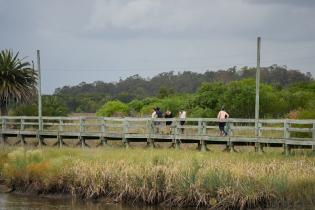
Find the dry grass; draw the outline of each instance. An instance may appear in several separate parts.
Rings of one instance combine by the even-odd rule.
[[[159,150],[141,149],[91,149],[87,150],[66,148],[62,149],[47,148],[40,150],[26,150],[21,148],[15,149],[1,149],[0,173],[2,177],[6,179],[7,184],[23,191],[31,191],[37,193],[68,193],[85,198],[95,198],[108,197],[120,202],[126,202],[131,203],[138,202],[171,206],[181,206],[208,207],[216,209],[241,209],[272,206],[291,206],[312,205],[315,201],[315,157],[307,153],[286,157],[277,152],[270,151],[266,154],[260,155],[250,152],[232,154],[214,150],[210,153],[202,153],[189,150],[176,151],[163,149]]]

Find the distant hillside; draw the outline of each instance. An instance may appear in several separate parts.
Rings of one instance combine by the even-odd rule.
[[[156,102],[160,99],[170,99],[172,102],[166,100],[169,106],[178,106],[178,101],[188,103],[186,108],[197,113],[196,116],[202,116],[200,112],[210,112],[206,109],[210,107],[208,102],[199,104],[193,104],[187,99],[196,97],[202,100],[214,99],[218,100],[218,95],[214,96],[215,92],[220,90],[215,89],[207,92],[203,95],[199,97],[198,95],[200,91],[202,92],[204,87],[217,87],[218,82],[225,83],[224,87],[228,87],[234,81],[239,81],[250,78],[254,79],[256,72],[255,68],[244,67],[240,69],[234,67],[226,70],[210,71],[203,73],[199,73],[187,71],[177,73],[169,72],[159,74],[149,79],[142,78],[138,75],[132,76],[114,83],[106,83],[101,81],[97,81],[90,84],[83,82],[78,85],[70,87],[66,86],[56,89],[54,95],[50,96],[44,96],[43,99],[44,114],[48,116],[61,115],[65,115],[70,112],[75,112],[94,113],[102,107],[106,102],[117,99],[126,103],[131,101],[131,105],[138,113],[140,105],[149,104],[151,109],[151,103]],[[301,92],[295,95],[300,95],[303,91],[307,93],[303,99],[295,99],[298,101],[302,100],[307,104],[307,98],[313,97],[314,88],[312,76],[309,72],[305,74],[297,70],[292,70],[282,66],[274,65],[269,67],[265,67],[261,69],[261,81],[265,85],[269,84],[270,88],[276,90],[278,95],[275,99],[286,98],[283,94],[291,95],[295,92]],[[12,115],[37,115],[37,96],[30,104],[13,107],[11,111]],[[296,105],[290,105],[288,109],[281,109],[286,111],[300,107]],[[232,85],[235,90],[239,91],[239,87],[234,87],[235,84],[243,84],[242,82],[238,83],[237,82]],[[247,99],[250,96],[245,93]],[[172,96],[176,103],[171,100]],[[307,95],[310,91],[312,95]],[[213,110],[218,109],[212,107]]]
[[[100,81],[96,81],[92,83],[87,83],[83,82],[75,86],[66,86],[56,89],[54,94],[59,95],[67,95],[72,96],[96,94],[99,95],[105,95],[110,98],[116,98],[122,101],[127,102],[136,98],[140,99],[145,97],[158,95],[160,91],[172,91],[178,93],[194,93],[203,82],[218,82],[229,83],[229,82],[246,78],[255,78],[256,68],[244,67],[238,70],[234,67],[226,70],[211,71],[207,71],[204,73],[199,73],[187,71],[176,73],[172,71],[158,74],[150,79],[143,78],[138,75],[134,75],[115,83],[108,83]],[[261,81],[268,84],[271,84],[278,87],[284,87],[299,82],[304,82],[312,80],[312,75],[309,73],[304,74],[298,70],[290,70],[285,67],[276,65],[271,65],[273,66],[261,68]]]

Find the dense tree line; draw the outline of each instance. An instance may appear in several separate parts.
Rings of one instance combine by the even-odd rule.
[[[154,96],[161,96],[176,93],[194,93],[202,83],[206,82],[210,83],[219,82],[226,84],[231,82],[248,78],[255,78],[256,68],[244,67],[240,69],[234,67],[226,70],[212,71],[207,71],[204,73],[199,73],[187,71],[176,73],[172,71],[170,72],[161,73],[149,79],[146,79],[138,75],[134,75],[124,79],[122,79],[115,83],[112,82],[108,83],[100,81],[96,81],[92,83],[87,83],[83,82],[75,86],[66,86],[56,89],[54,94],[62,98],[70,112],[95,112],[104,102],[116,99],[126,103],[136,99],[142,99]],[[284,66],[272,65],[272,66],[261,68],[261,80],[263,83],[270,84],[275,87],[284,88],[296,83],[311,81],[312,77],[310,73],[305,74],[297,70],[289,70]]]
[[[233,117],[248,118],[254,118],[255,96],[255,68],[242,67],[241,69],[231,68],[227,70],[220,70],[216,72],[208,71],[202,74],[189,71],[175,74],[174,72],[162,73],[150,79],[145,79],[137,75],[128,78],[115,83],[95,82],[91,84],[84,83],[71,87],[65,87],[57,89],[54,95],[43,97],[43,114],[55,116],[66,115],[72,112],[97,112],[98,115],[105,116],[149,116],[153,107],[160,107],[163,111],[170,110],[175,114],[181,109],[187,110],[190,117],[215,117],[218,110],[223,106],[228,110]],[[260,107],[260,116],[266,118],[292,117],[295,118],[315,118],[315,83],[309,73],[304,74],[296,70],[289,70],[284,67],[274,65],[267,68],[262,68],[261,74]],[[15,115],[37,115],[37,97],[34,97],[33,103],[25,105],[19,105],[11,109],[10,114]]]
[[[215,118],[219,110],[223,107],[229,112],[231,117],[238,118],[254,118],[255,112],[255,79],[242,79],[244,80],[235,81],[225,84],[221,82],[209,83],[203,83],[199,88],[196,93],[190,94],[173,94],[162,98],[152,97],[146,98],[142,100],[135,99],[128,103],[125,103],[118,100],[113,100],[106,103],[98,110],[97,115],[102,116],[150,116],[151,112],[154,107],[160,107],[163,112],[170,110],[176,116],[179,111],[183,109],[187,111],[189,117],[206,117]],[[315,118],[315,81],[294,84],[286,88],[280,88],[264,83],[261,84],[260,93],[260,117],[263,118]]]

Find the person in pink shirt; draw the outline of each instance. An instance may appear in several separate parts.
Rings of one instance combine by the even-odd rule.
[[[219,120],[219,125],[220,133],[221,137],[222,135],[227,136],[227,132],[225,130],[226,120],[229,116],[229,114],[225,111],[223,107],[222,107],[220,112],[219,112],[217,117]]]

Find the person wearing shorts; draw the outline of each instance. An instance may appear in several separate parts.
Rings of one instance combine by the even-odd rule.
[[[220,136],[227,136],[227,132],[225,130],[226,120],[229,116],[229,114],[225,111],[223,107],[222,108],[220,112],[219,112],[217,117],[219,120],[219,124]]]

